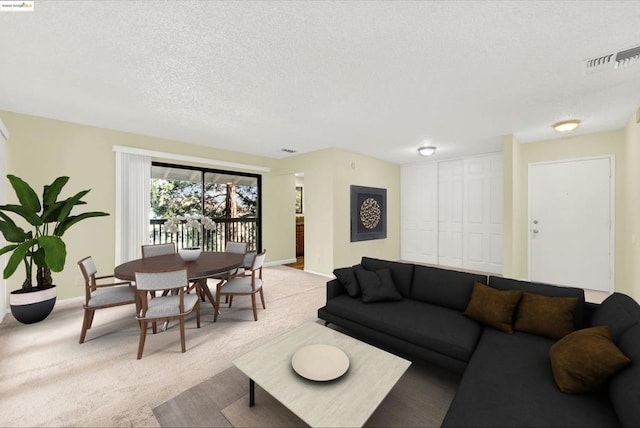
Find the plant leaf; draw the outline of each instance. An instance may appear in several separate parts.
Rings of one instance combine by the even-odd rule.
[[[13,250],[18,247],[18,244],[10,244],[0,249],[0,256]]]
[[[53,272],[59,272],[63,270],[66,258],[66,245],[58,236],[40,236],[38,239],[38,243],[43,250],[44,248],[46,266]]]
[[[15,224],[12,219],[5,215],[4,213],[0,212],[0,230],[8,242],[22,242],[31,237],[21,228]]]
[[[13,251],[13,253],[7,262],[3,274],[4,279],[9,278],[16,270],[20,263],[24,260],[27,253],[31,247],[37,243],[37,239],[32,239],[17,246]]]
[[[9,211],[18,214],[26,220],[33,226],[39,226],[43,224],[42,220],[36,211],[34,211],[27,207],[22,205],[0,205],[0,210]]]
[[[81,198],[87,194],[91,189],[79,192],[75,195],[65,200],[65,203],[60,212],[57,221],[62,223],[68,217],[73,207],[82,203],[80,202]]]
[[[62,209],[65,205],[66,201],[60,201],[50,205],[45,206],[44,210],[42,214],[41,218],[44,223],[48,223],[58,221],[58,218]]]
[[[25,181],[18,177],[14,175],[9,174],[7,177],[11,184],[21,205],[35,213],[38,213],[41,209],[41,205],[38,197],[35,191]]]
[[[66,184],[69,180],[69,176],[62,176],[57,178],[56,178],[52,184],[44,187],[43,196],[43,203],[45,207],[55,204],[60,193],[62,189]]]
[[[38,266],[46,267],[45,251],[43,247],[40,247],[38,250],[32,253],[32,258],[35,264]]]
[[[71,216],[67,217],[64,221],[58,224],[54,232],[54,236],[61,236],[73,225],[83,220],[88,218],[106,216],[111,214],[104,212],[87,212],[75,216]]]

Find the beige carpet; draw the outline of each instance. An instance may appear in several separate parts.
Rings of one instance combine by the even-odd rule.
[[[174,322],[166,332],[148,335],[142,360],[136,360],[139,331],[132,306],[98,310],[85,344],[78,345],[83,310],[81,300],[58,303],[50,316],[43,322],[32,325],[19,324],[9,313],[0,325],[0,426],[94,426],[159,426],[152,409],[230,368],[232,360],[268,340],[310,320],[317,320],[317,309],[324,305],[326,278],[283,266],[264,269],[266,310],[258,309],[258,322],[253,321],[249,298],[236,298],[232,309],[223,309],[217,323],[212,323],[213,309],[208,302],[203,305],[201,329],[195,329],[195,320],[189,319],[186,325],[187,353],[180,353],[179,328]],[[236,387],[234,382],[224,382],[224,391]]]

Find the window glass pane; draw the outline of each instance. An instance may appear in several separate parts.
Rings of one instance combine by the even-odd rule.
[[[256,251],[259,243],[259,210],[260,176],[251,174],[237,174],[232,172],[186,167],[177,165],[154,163],[152,167],[149,242],[156,244],[168,242],[177,242],[178,248],[199,245],[206,251],[224,251],[227,241],[248,242],[250,251]],[[170,217],[180,215],[194,215],[203,214],[216,222],[215,231],[204,230],[198,235],[184,231],[183,224],[173,233],[169,233],[163,223]]]
[[[205,177],[205,215],[212,217],[215,221],[223,225],[223,233],[225,241],[248,242],[250,250],[255,250],[256,246],[257,234],[258,184],[256,177],[235,175],[215,172],[206,172]]]
[[[175,215],[198,214],[202,214],[202,185],[201,172],[196,170],[182,169],[174,167],[152,166],[151,193],[151,218],[162,219],[166,219]]]

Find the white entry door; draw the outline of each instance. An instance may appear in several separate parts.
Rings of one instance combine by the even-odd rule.
[[[529,280],[609,292],[613,292],[614,240],[613,210],[614,204],[613,157],[605,157],[536,164],[529,165]]]

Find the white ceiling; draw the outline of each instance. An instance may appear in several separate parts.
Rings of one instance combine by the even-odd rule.
[[[425,140],[439,148],[435,159],[501,150],[503,135],[514,134],[522,143],[558,137],[549,126],[559,120],[576,117],[584,121],[577,134],[621,129],[640,105],[640,62],[614,71],[584,74],[583,60],[640,45],[640,2],[636,1],[441,1],[299,1],[99,1],[36,1],[33,13],[0,12],[0,109],[279,158],[292,155],[280,151],[285,147],[303,153],[334,146],[403,164],[420,160],[416,150]]]

